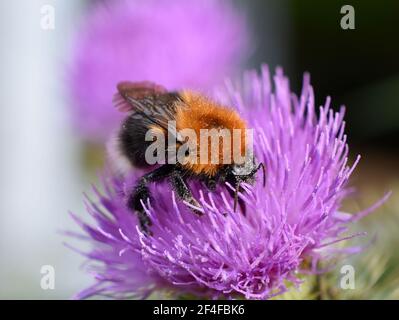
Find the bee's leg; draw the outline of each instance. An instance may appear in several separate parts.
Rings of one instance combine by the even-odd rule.
[[[237,202],[240,209],[243,215],[246,216],[246,209],[245,200],[244,202],[239,196]],[[228,192],[233,199],[236,195],[235,196],[235,191],[230,189],[231,188],[227,188]],[[239,188],[238,191],[241,192],[242,192],[242,188]]]
[[[236,196],[235,188],[238,192],[242,192],[242,188],[238,186],[238,189],[237,186],[238,182],[235,178],[234,180],[228,177],[228,170],[225,170],[220,172],[218,179],[219,183],[224,184],[225,182],[229,182],[230,184],[234,189],[227,188],[226,187],[227,191],[232,198],[235,199],[237,195]],[[239,208],[244,216],[246,216],[246,208],[245,201],[244,201],[239,197],[238,196],[237,203]],[[233,209],[236,210],[236,208]]]
[[[137,212],[138,217],[141,229],[146,233],[150,234],[148,227],[152,224],[144,209],[141,203],[141,199],[144,203],[148,198],[152,199],[148,188],[148,184],[152,182],[158,181],[165,178],[172,173],[172,167],[168,165],[163,166],[158,168],[153,171],[146,174],[142,177],[140,179],[133,190],[129,195],[127,204],[129,208],[133,211]]]
[[[171,175],[170,180],[171,178],[171,183],[179,198],[184,201],[194,206],[201,208],[201,206],[199,203],[193,196],[183,177],[179,171],[176,171]],[[202,215],[202,212],[193,208],[190,208],[194,213],[198,215]]]

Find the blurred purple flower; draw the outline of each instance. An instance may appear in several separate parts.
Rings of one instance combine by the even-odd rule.
[[[124,80],[138,81],[149,80],[160,83],[170,89],[189,88],[208,89],[221,82],[225,77],[234,74],[249,52],[249,34],[244,16],[233,7],[230,1],[145,0],[141,1],[128,1],[106,2],[97,7],[85,17],[77,35],[73,51],[68,75],[75,120],[77,127],[86,139],[99,142],[104,141],[118,122],[120,114],[112,107],[111,99],[117,82]]]
[[[357,251],[356,247],[339,249],[332,244],[348,238],[343,235],[349,224],[369,213],[385,199],[366,211],[354,215],[339,212],[341,201],[348,195],[347,182],[359,158],[352,166],[348,166],[348,148],[344,132],[343,109],[335,114],[330,107],[330,97],[320,109],[320,115],[316,115],[313,90],[309,83],[309,76],[305,75],[302,93],[299,98],[290,92],[288,80],[279,68],[274,78],[274,94],[272,90],[268,69],[264,66],[261,76],[249,71],[240,86],[227,85],[227,89],[219,90],[214,97],[229,105],[235,106],[255,131],[254,140],[257,159],[265,164],[267,169],[267,183],[265,188],[260,180],[253,186],[246,185],[246,193],[240,195],[246,205],[246,216],[233,210],[233,201],[226,191],[227,186],[220,186],[215,193],[202,192],[200,183],[192,182],[191,186],[204,209],[203,217],[195,216],[181,201],[176,201],[173,193],[165,183],[152,185],[152,193],[157,196],[152,203],[147,203],[149,214],[153,222],[153,237],[146,237],[140,232],[135,215],[124,206],[126,193],[132,186],[138,174],[126,179],[111,179],[105,182],[105,194],[96,193],[100,203],[88,200],[88,210],[96,222],[96,226],[92,227],[76,218],[94,244],[94,249],[86,255],[94,266],[96,284],[78,295],[79,298],[100,294],[121,298],[132,296],[144,298],[156,289],[168,289],[178,293],[191,293],[208,297],[231,297],[242,296],[248,299],[264,299],[285,291],[287,283],[300,284],[297,273],[305,272],[316,273],[318,259],[328,259],[343,251],[349,253]],[[302,262],[311,262],[312,268],[304,270]]]

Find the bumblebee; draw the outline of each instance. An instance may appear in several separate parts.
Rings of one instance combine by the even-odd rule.
[[[254,183],[255,175],[259,168],[265,170],[262,163],[257,164],[255,159],[246,139],[245,131],[247,127],[245,122],[235,110],[221,105],[201,94],[190,91],[173,92],[167,91],[164,87],[151,82],[122,82],[117,85],[117,92],[114,97],[114,105],[119,111],[127,114],[117,135],[117,148],[120,154],[134,167],[141,168],[154,169],[141,177],[127,198],[127,207],[137,213],[141,229],[147,234],[151,234],[149,228],[151,222],[142,205],[151,197],[148,184],[167,179],[179,198],[189,204],[190,209],[197,214],[202,215],[201,206],[193,196],[187,183],[188,179],[200,179],[209,190],[214,191],[219,183],[228,182],[234,189],[229,191],[234,198],[234,211],[239,202],[238,195],[240,188],[240,183]],[[215,157],[211,154],[215,147],[211,143],[212,137],[207,136],[205,140],[198,139],[204,130],[213,130],[217,133],[223,130],[229,132],[238,131],[241,143],[235,148],[235,144],[230,141],[226,142],[220,138],[215,146],[219,147]],[[166,161],[162,163],[148,163],[148,150],[155,141],[149,141],[147,137],[148,133],[157,134],[155,143],[165,143],[165,149],[157,149],[158,155]],[[187,136],[180,134],[189,128],[197,137],[188,145]],[[183,154],[183,160],[176,158],[176,154]],[[237,152],[241,156],[239,161],[235,161]],[[160,135],[168,136],[168,139],[159,139]],[[265,172],[263,172],[263,179],[265,185]],[[240,204],[244,213],[243,203]]]

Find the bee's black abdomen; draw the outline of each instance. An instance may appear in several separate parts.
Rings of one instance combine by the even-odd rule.
[[[152,95],[138,99],[129,96],[125,97],[127,103],[131,103],[133,112],[125,119],[119,133],[119,146],[124,156],[126,156],[133,166],[143,168],[150,166],[145,159],[145,154],[147,149],[154,141],[145,141],[146,133],[152,128],[157,127],[167,129],[169,121],[175,121],[175,102],[181,98],[177,92],[169,92],[157,95]]]
[[[142,120],[142,115],[135,113],[126,118],[121,128],[119,135],[119,142],[120,148],[122,152],[128,159],[133,166],[141,168],[144,168],[149,166],[145,158],[145,154],[147,147],[153,142],[149,141],[145,141],[145,137],[146,133],[149,129],[148,124],[143,118]]]

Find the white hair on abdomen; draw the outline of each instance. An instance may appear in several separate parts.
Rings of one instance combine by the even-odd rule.
[[[119,138],[119,130],[114,130],[110,136],[108,140],[106,145],[107,155],[109,166],[113,173],[117,175],[121,175],[125,176],[132,170],[132,166],[130,162],[126,156],[122,154],[119,144],[120,143]]]

